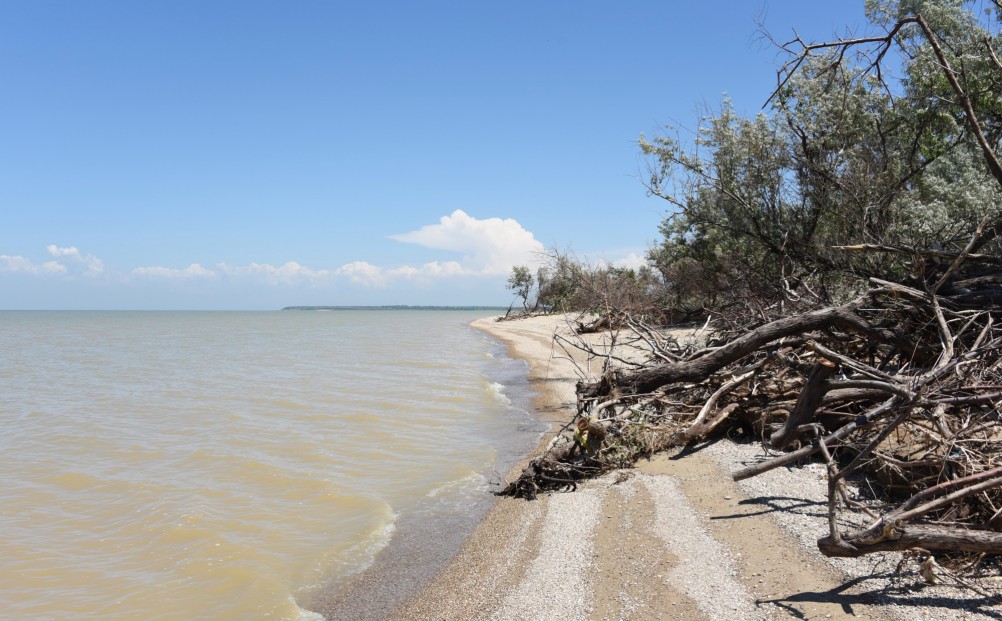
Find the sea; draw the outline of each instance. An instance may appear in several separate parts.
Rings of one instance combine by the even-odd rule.
[[[439,531],[459,535],[470,529],[511,463],[537,443],[545,426],[530,413],[525,363],[505,357],[503,345],[469,326],[472,321],[498,311],[397,309],[251,312],[2,311],[0,319],[0,618],[26,620],[321,620],[318,602],[334,601],[339,590],[365,574],[378,558],[392,567],[395,553],[425,578],[443,561],[425,562],[422,555],[440,553],[439,546],[413,545]]]

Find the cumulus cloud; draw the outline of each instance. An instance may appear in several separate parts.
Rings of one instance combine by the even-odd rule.
[[[67,267],[55,261],[46,262],[40,265],[23,256],[0,255],[0,272],[8,272],[32,274],[62,274],[67,272]]]
[[[462,253],[462,258],[457,262],[427,264],[417,271],[430,275],[438,269],[443,270],[437,275],[456,275],[455,266],[460,266],[462,275],[492,276],[508,274],[515,265],[537,265],[545,248],[533,235],[514,219],[489,218],[481,220],[470,216],[462,210],[455,210],[451,215],[442,217],[438,224],[427,225],[416,231],[389,236],[393,240],[419,245],[427,248]]]
[[[252,263],[241,266],[232,266],[222,263],[218,266],[221,272],[229,276],[238,277],[260,277],[272,284],[293,284],[305,281],[319,281],[330,277],[334,273],[329,270],[314,270],[306,267],[294,261],[290,261],[278,266],[268,264]]]
[[[455,210],[452,214],[442,217],[437,224],[427,225],[415,231],[389,236],[392,240],[462,254],[458,260],[433,261],[418,265],[379,266],[365,261],[355,261],[344,265],[333,271],[334,276],[345,278],[354,283],[372,287],[383,287],[396,280],[425,281],[461,276],[490,277],[509,274],[514,265],[539,265],[544,246],[515,220],[497,218],[477,219],[460,210]]]
[[[445,277],[467,275],[471,273],[457,262],[431,262],[418,266],[400,266],[388,268],[374,265],[364,261],[356,261],[342,266],[335,271],[333,275],[346,277],[352,282],[372,287],[379,287],[387,285],[392,279],[429,280]]]
[[[347,277],[350,281],[371,286],[381,286],[385,284],[387,276],[384,269],[380,267],[364,261],[356,261],[342,266],[335,271],[335,275]]]
[[[48,245],[46,249],[52,257],[73,257],[79,259],[81,255],[78,249],[74,247],[61,248],[55,245]]]
[[[640,268],[649,265],[648,260],[644,257],[632,252],[626,256],[612,262],[612,266],[618,268],[639,270]]]
[[[370,287],[389,286],[396,282],[428,283],[449,278],[492,278],[508,275],[514,265],[526,265],[534,268],[543,262],[545,247],[515,219],[490,218],[478,219],[461,210],[456,210],[433,223],[416,230],[390,236],[392,240],[440,251],[446,256],[420,264],[377,265],[363,260],[346,263],[335,269],[314,269],[291,260],[280,265],[254,262],[241,265],[221,263],[209,268],[195,262],[182,269],[156,265],[136,267],[128,272],[133,278],[181,282],[214,279],[228,279],[259,282],[275,285],[291,285],[304,284],[319,286],[341,283],[352,283]],[[96,276],[106,272],[102,260],[73,246],[50,244],[45,249],[53,260],[40,264],[21,256],[0,255],[0,272]],[[112,271],[107,277],[113,277],[121,272]]]
[[[56,260],[49,261],[39,264],[26,257],[18,255],[0,255],[0,272],[13,272],[38,275],[67,274],[71,272],[70,265],[82,267],[86,276],[96,276],[102,274],[104,270],[103,262],[92,255],[84,255],[75,247],[59,247],[55,245],[48,245],[45,250]]]
[[[46,247],[49,254],[55,258],[64,258],[76,263],[83,265],[86,269],[85,274],[89,276],[96,276],[104,273],[104,265],[102,261],[93,255],[84,255],[74,246],[62,248],[52,244]]]
[[[441,262],[436,261],[423,264],[417,268],[407,267],[399,268],[390,271],[393,275],[397,275],[411,277],[431,277],[429,278],[465,275],[471,273],[465,267],[458,262],[452,261]]]
[[[194,263],[183,269],[170,268],[157,266],[149,267],[140,267],[132,270],[133,274],[141,277],[160,278],[174,280],[187,280],[201,278],[211,278],[218,275],[215,271],[206,268],[196,263]]]

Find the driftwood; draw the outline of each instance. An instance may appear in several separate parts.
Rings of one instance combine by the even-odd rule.
[[[795,406],[785,423],[775,432],[770,436],[769,441],[775,449],[784,449],[792,440],[802,426],[811,422],[826,393],[830,390],[831,384],[827,381],[837,370],[836,364],[822,358],[816,364],[808,376]]]
[[[1002,333],[996,328],[1002,315],[999,260],[991,255],[953,255],[949,265],[916,281],[902,283],[871,279],[869,292],[845,304],[789,314],[729,332],[717,331],[710,346],[678,342],[629,315],[616,316],[630,342],[647,348],[647,364],[611,364],[615,355],[578,346],[606,362],[600,377],[577,385],[579,415],[601,416],[611,433],[608,447],[587,462],[568,458],[559,445],[529,466],[520,478],[499,493],[530,498],[541,491],[571,488],[582,478],[625,466],[666,447],[697,443],[714,435],[728,435],[761,442],[773,455],[734,474],[737,481],[802,460],[821,459],[827,466],[829,485],[829,532],[818,540],[819,551],[831,556],[857,556],[878,551],[920,549],[936,552],[1002,553],[1002,419],[995,405],[1002,401]],[[851,493],[846,483],[863,479],[874,494]],[[869,527],[850,526],[861,523],[862,511],[875,517]]]
[[[546,453],[532,460],[519,477],[497,492],[497,496],[510,496],[532,500],[542,492],[551,492],[563,490],[576,491],[578,481],[611,470],[611,466],[603,464],[597,460],[582,456],[575,455],[575,444],[569,441],[551,447]]]
[[[1002,533],[981,530],[925,525],[905,525],[906,521],[931,512],[967,496],[998,488],[1002,483],[1002,466],[967,477],[942,483],[922,491],[894,510],[883,516],[871,526],[845,535],[837,531],[819,540],[819,549],[828,556],[847,556],[854,557],[877,551],[897,551],[918,548],[933,552],[951,552],[962,551],[995,554],[1002,554]]]

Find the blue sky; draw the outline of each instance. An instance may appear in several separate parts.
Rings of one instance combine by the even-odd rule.
[[[726,92],[739,111],[753,115],[771,92],[780,55],[757,35],[758,20],[779,40],[796,32],[814,40],[866,26],[861,1],[757,0],[704,2],[557,0],[388,2],[15,1],[0,0],[0,291],[0,309],[271,309],[303,304],[509,304],[504,282],[512,264],[533,264],[540,251],[555,247],[593,262],[635,264],[656,237],[668,204],[645,195],[637,138],[673,123],[695,128],[701,109],[717,107]]]

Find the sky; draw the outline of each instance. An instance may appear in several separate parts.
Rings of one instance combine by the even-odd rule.
[[[334,1],[0,0],[0,309],[267,310],[293,305],[508,305],[514,300],[504,283],[513,265],[535,266],[554,248],[593,264],[640,266],[670,205],[646,193],[638,138],[657,135],[669,127],[695,128],[701,115],[718,108],[726,93],[741,114],[757,114],[775,85],[775,70],[784,58],[759,32],[760,23],[775,38],[827,39],[848,31],[868,31],[861,0],[719,0],[715,2],[576,0]]]

